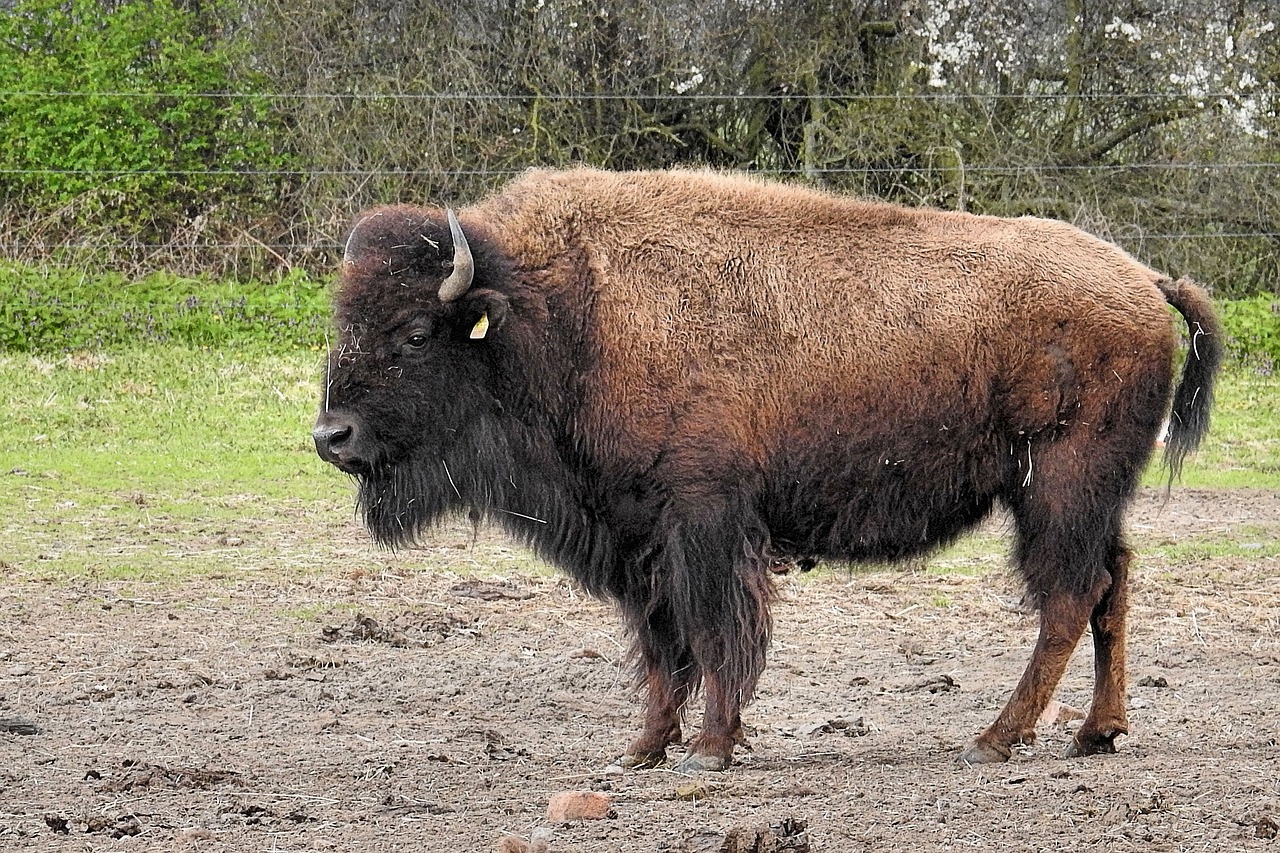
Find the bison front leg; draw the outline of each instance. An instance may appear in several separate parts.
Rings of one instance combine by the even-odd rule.
[[[648,690],[649,698],[642,732],[628,747],[625,753],[616,760],[616,765],[625,769],[643,769],[661,766],[666,760],[666,748],[670,745],[679,743],[682,739],[680,720],[683,703],[683,696],[687,696],[688,690],[657,683],[658,679],[651,679]]]
[[[701,731],[689,745],[686,755],[676,767],[678,772],[717,771],[726,769],[731,765],[735,745],[746,743],[740,718],[742,706],[752,698],[759,677],[764,668],[770,632],[769,602],[773,591],[765,564],[751,558],[758,550],[745,545],[740,552],[746,559],[734,562],[729,573],[705,579],[695,595],[703,600],[686,613],[686,623],[691,628],[693,652],[701,669],[706,705]]]
[[[773,592],[765,556],[769,532],[754,513],[751,500],[723,498],[726,490],[713,485],[703,490],[700,502],[668,504],[657,526],[644,600],[635,609],[623,604],[637,639],[650,699],[644,729],[622,760],[632,766],[650,766],[662,760],[667,746],[680,738],[680,710],[700,684],[706,691],[706,708],[702,727],[677,769],[683,772],[726,769],[732,762],[734,745],[742,740],[740,714],[742,705],[750,700],[764,666],[770,633],[769,606]],[[690,466],[705,471],[708,465]]]
[[[685,705],[696,684],[698,670],[691,651],[671,624],[671,615],[665,608],[653,613],[637,615],[633,625],[636,637],[636,651],[641,669],[640,674],[646,695],[646,713],[642,732],[615,763],[626,769],[658,767],[666,761],[666,747],[682,741],[681,716]]]
[[[678,772],[717,771],[730,767],[735,744],[744,743],[740,714],[742,703],[750,697],[764,663],[764,647],[768,634],[766,599],[769,583],[762,572],[754,585],[732,581],[715,587],[715,596],[728,596],[727,609],[706,605],[723,617],[691,620],[687,602],[656,609],[636,630],[637,649],[648,700],[643,731],[616,763],[623,768],[653,768],[665,762],[667,747],[682,740],[681,719],[683,708],[700,683],[704,690],[706,707],[701,730],[676,768]],[[735,598],[740,605],[751,602],[750,608],[728,606]],[[669,620],[680,620],[678,627]]]
[[[689,746],[688,752],[676,767],[676,771],[685,774],[701,771],[723,771],[732,764],[734,747],[739,744],[745,744],[745,735],[741,723],[741,695],[714,673],[705,673],[704,678],[704,688],[706,703],[702,730]]]

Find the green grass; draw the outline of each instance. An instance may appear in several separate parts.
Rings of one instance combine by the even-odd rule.
[[[0,393],[6,416],[0,424],[0,527],[4,532],[0,561],[35,573],[126,578],[158,577],[196,567],[209,572],[235,569],[268,554],[281,534],[255,533],[265,518],[304,518],[350,503],[350,489],[342,477],[315,458],[309,436],[320,360],[316,353],[241,358],[230,352],[158,348],[116,355],[51,358],[12,355],[0,357]]]
[[[82,351],[124,353],[150,347],[200,347],[241,352],[248,350],[285,354],[323,339],[330,318],[328,284],[296,271],[269,282],[240,282],[190,278],[159,272],[134,280],[109,271],[90,274],[81,269],[0,261],[0,350],[36,354],[78,352]]]
[[[1250,560],[1255,561],[1280,559],[1280,540],[1274,527],[1261,525],[1235,527],[1229,534],[1216,532],[1185,538],[1160,538],[1143,543],[1142,547],[1145,552],[1160,555],[1167,564],[1173,565],[1240,560]]]
[[[1189,487],[1280,489],[1280,421],[1275,414],[1280,405],[1280,378],[1234,368],[1224,373],[1216,395],[1209,433],[1197,454],[1189,458],[1184,468],[1181,485]],[[1167,479],[1167,472],[1153,466],[1143,481],[1150,485],[1162,485]]]
[[[268,498],[305,493],[308,467],[313,475],[309,431],[317,397],[318,354],[305,352],[286,356],[238,356],[228,352],[160,348],[113,356],[77,356],[55,359],[26,356],[0,357],[0,385],[8,417],[0,427],[0,472],[20,468],[34,474],[55,473],[65,487],[146,491],[180,484],[196,493],[221,495],[250,491]]]
[[[36,577],[94,577],[151,581],[189,572],[242,574],[258,570],[306,573],[327,568],[338,558],[353,571],[376,571],[397,557],[373,550],[354,517],[351,482],[315,456],[309,433],[318,401],[321,354],[309,351],[275,354],[159,347],[100,356],[0,355],[0,536],[0,570],[15,569]],[[1183,487],[1280,489],[1280,422],[1272,415],[1279,397],[1277,379],[1235,370],[1224,375],[1212,432],[1200,453],[1186,462]],[[546,570],[521,549],[496,541],[472,546],[465,524],[434,545],[431,560],[450,569],[526,573]],[[927,561],[929,572],[979,574],[1004,565],[1005,543],[998,531],[982,531]],[[1201,555],[1276,556],[1277,548],[1260,532],[1258,539],[1198,537],[1174,543],[1156,543],[1171,563]],[[315,543],[337,537],[345,546],[339,557],[317,555]],[[1163,485],[1165,473],[1152,467],[1146,482]]]

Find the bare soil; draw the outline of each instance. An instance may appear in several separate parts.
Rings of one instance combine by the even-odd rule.
[[[772,660],[748,715],[752,747],[729,772],[689,778],[663,769],[611,775],[605,769],[635,732],[640,716],[616,614],[559,576],[536,568],[494,576],[485,556],[501,546],[461,525],[443,530],[431,547],[392,556],[373,550],[350,519],[283,518],[246,529],[245,537],[275,537],[280,558],[180,580],[43,580],[19,567],[0,582],[0,729],[0,809],[0,850],[472,850],[523,849],[514,835],[553,851],[1010,850],[1280,850],[1280,564],[1261,546],[1280,534],[1280,493],[1206,491],[1143,494],[1131,517],[1139,561],[1130,620],[1130,733],[1114,756],[1061,760],[1071,723],[1044,724],[1036,742],[1002,766],[969,768],[954,763],[963,744],[993,719],[1026,663],[1037,626],[1006,571],[943,575],[917,566],[865,573],[833,569],[780,577]],[[613,808],[605,819],[551,825],[545,811],[553,794],[578,790],[607,792]],[[1160,545],[1212,533],[1259,545],[1259,558],[1160,555]],[[1090,646],[1086,637],[1057,696],[1067,706],[1087,707],[1091,682]],[[314,570],[294,571],[306,542]]]

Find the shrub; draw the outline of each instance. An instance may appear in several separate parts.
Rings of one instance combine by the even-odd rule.
[[[230,44],[216,39],[218,3],[204,4],[203,17],[176,6],[173,1],[17,0],[0,18],[0,125],[0,198],[10,227],[19,229],[27,242],[38,245],[133,242],[159,244],[183,237],[193,241],[214,211],[227,207],[240,222],[272,201],[274,178],[259,173],[288,164],[267,100],[242,94],[255,88]]]
[[[6,264],[0,266],[0,350],[51,353],[87,350],[119,350],[149,345],[170,344],[277,352],[319,347],[323,344],[329,316],[329,300],[326,285],[297,272],[272,283],[224,283],[157,273],[133,283],[112,272],[93,277],[68,269]]]
[[[1271,373],[1280,363],[1280,298],[1273,295],[1259,295],[1251,298],[1228,301],[1222,304],[1222,312],[1228,339],[1228,345],[1233,357],[1245,364],[1265,373]]]

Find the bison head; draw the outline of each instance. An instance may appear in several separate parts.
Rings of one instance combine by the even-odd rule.
[[[335,298],[336,342],[331,342],[320,410],[312,435],[319,456],[357,479],[364,519],[377,540],[392,545],[411,542],[419,529],[450,508],[473,507],[483,500],[484,485],[474,463],[478,456],[491,460],[505,451],[497,422],[503,408],[495,395],[498,337],[507,313],[507,297],[491,286],[501,262],[482,236],[473,250],[456,215],[401,206],[372,210],[357,221],[347,241],[339,289]]]

